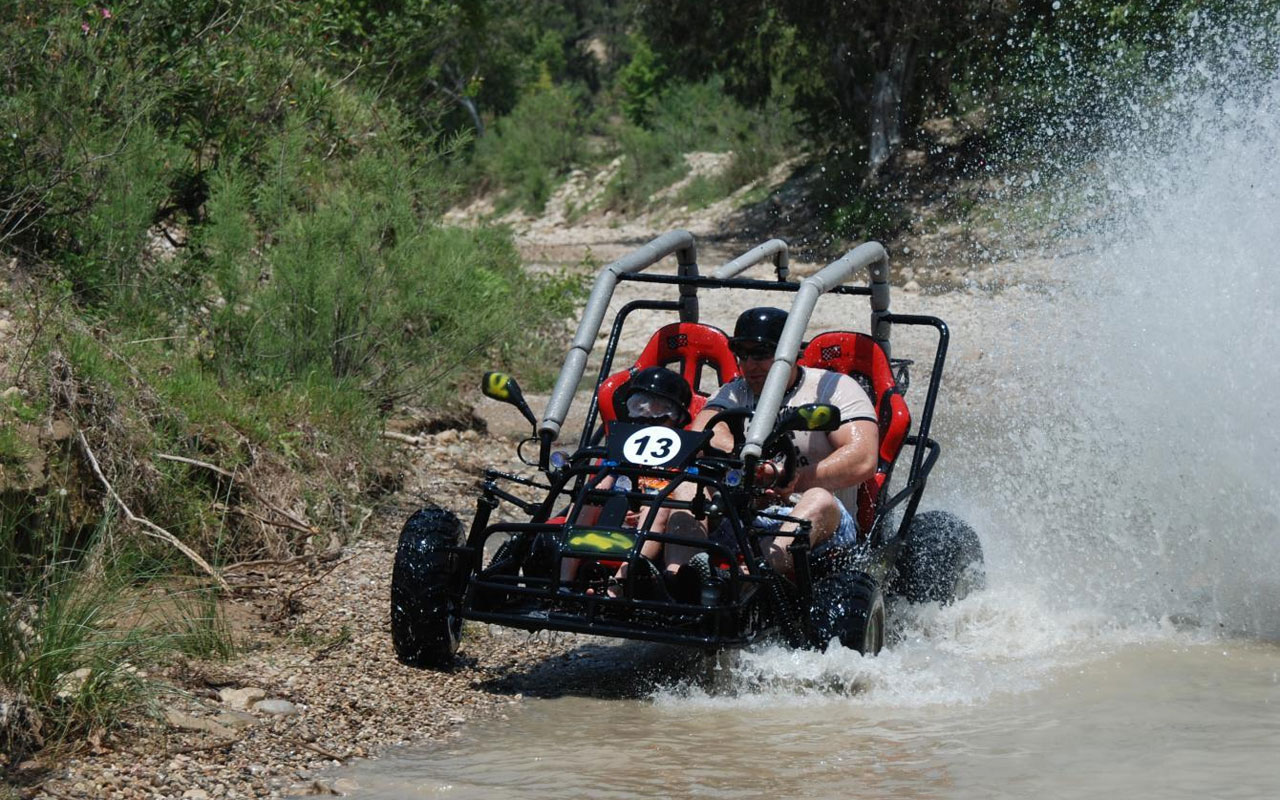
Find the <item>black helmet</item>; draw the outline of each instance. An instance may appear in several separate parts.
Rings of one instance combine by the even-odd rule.
[[[683,377],[671,370],[661,367],[651,367],[640,370],[626,384],[622,399],[621,416],[628,420],[655,419],[665,416],[671,419],[674,425],[682,427],[692,419],[688,409],[692,399],[691,389]]]
[[[757,343],[776,347],[781,337],[788,313],[775,307],[756,307],[742,312],[737,319],[734,330],[734,335],[730,340],[731,347],[741,344]]]

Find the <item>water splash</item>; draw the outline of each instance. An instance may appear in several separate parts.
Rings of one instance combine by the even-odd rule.
[[[823,654],[770,649],[743,654],[726,687],[688,683],[658,691],[657,702],[757,706],[855,703],[863,707],[980,703],[999,693],[1030,690],[1070,667],[1152,639],[1180,643],[1224,635],[1280,639],[1280,427],[1275,420],[1280,374],[1280,75],[1275,68],[1276,42],[1269,32],[1205,24],[1179,51],[1184,64],[1157,85],[1118,87],[1104,105],[1115,111],[1108,121],[1057,119],[1042,143],[1037,174],[1057,213],[1040,232],[1052,231],[1053,272],[1038,285],[971,300],[990,304],[986,358],[964,364],[938,421],[947,449],[927,503],[960,512],[982,533],[992,589],[948,608],[909,609],[896,643],[874,660],[837,647]],[[1052,131],[1093,125],[1091,153],[1054,151],[1064,141]]]
[[[1097,607],[1126,624],[1175,615],[1248,636],[1280,638],[1280,429],[1274,422],[1275,397],[1280,390],[1280,281],[1280,87],[1274,31],[1221,27],[1213,38],[1206,27],[1180,50],[1185,64],[1158,86],[1128,87],[1132,101],[1109,104],[1123,111],[1102,130],[1103,149],[1081,170],[1079,153],[1061,154],[1061,175],[1074,175],[1073,191],[1060,197],[1073,219],[1062,226],[1054,288],[1020,308],[1020,331],[993,346],[986,373],[969,378],[1000,399],[986,408],[989,418],[957,432],[962,475],[978,477],[949,483],[949,495],[984,519],[1003,551],[1013,555],[1010,573],[1056,588],[1059,608]],[[1057,157],[1045,141],[1046,160]]]
[[[823,653],[770,646],[744,651],[720,674],[663,686],[652,695],[657,704],[701,708],[785,708],[842,705],[864,710],[918,708],[935,705],[959,706],[983,704],[996,696],[1031,691],[1064,669],[1086,663],[1125,647],[1156,641],[1194,642],[1201,634],[1176,630],[1168,622],[1121,626],[1113,617],[1095,610],[1059,610],[1021,585],[994,588],[948,606],[902,604],[893,609],[894,631],[890,645],[877,657],[864,657],[835,643]]]

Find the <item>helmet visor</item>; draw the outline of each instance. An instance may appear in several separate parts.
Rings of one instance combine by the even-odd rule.
[[[626,407],[628,418],[633,419],[665,419],[674,420],[680,418],[680,409],[675,401],[667,397],[644,391],[640,391],[632,394],[626,401]]]

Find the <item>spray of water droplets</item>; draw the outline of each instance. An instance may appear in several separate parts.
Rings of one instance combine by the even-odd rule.
[[[978,703],[995,693],[1026,690],[1069,664],[1142,642],[1228,636],[1280,639],[1280,405],[1280,82],[1278,24],[1244,26],[1206,19],[1194,24],[1175,53],[1178,63],[1150,83],[1115,86],[1075,118],[1059,116],[1044,124],[1033,148],[1037,182],[1011,181],[1048,197],[1042,229],[1052,263],[1032,287],[989,298],[991,319],[983,359],[954,367],[953,388],[970,397],[947,400],[938,422],[946,450],[927,505],[957,510],[978,528],[987,551],[990,590],[948,608],[899,608],[896,641],[876,660],[837,647],[822,655],[775,649],[743,654],[725,687],[681,686],[662,690],[657,697],[711,705],[851,702],[894,705]]]

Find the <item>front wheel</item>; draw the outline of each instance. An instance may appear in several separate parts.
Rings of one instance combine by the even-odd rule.
[[[814,646],[825,647],[833,638],[838,638],[841,644],[864,655],[877,655],[883,647],[885,626],[885,611],[882,591],[876,581],[869,575],[859,572],[837,572],[822,579],[814,586],[814,599],[810,617],[815,635]]]
[[[457,515],[435,505],[422,508],[411,516],[402,529],[394,563],[391,585],[391,631],[397,658],[406,665],[417,667],[443,667],[450,663],[459,643],[462,622],[453,588],[458,561],[455,549],[463,543],[463,529]]]
[[[942,511],[931,511],[916,515],[912,521],[909,538],[898,560],[897,589],[904,598],[913,603],[932,602],[951,603],[985,587],[985,571],[982,547],[974,529],[955,515]]]

